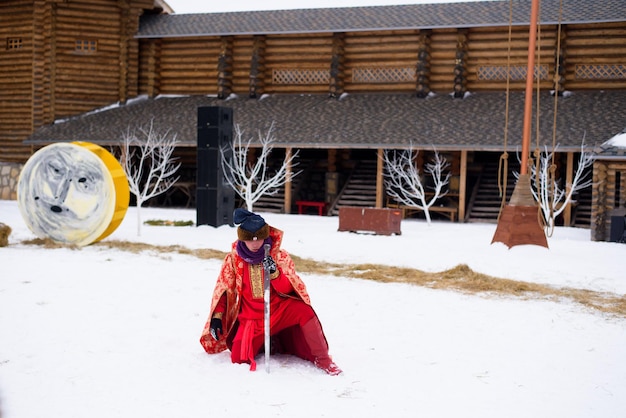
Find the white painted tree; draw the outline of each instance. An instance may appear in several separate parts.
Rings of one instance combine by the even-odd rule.
[[[129,130],[123,135],[122,154],[122,166],[128,179],[130,192],[136,197],[137,217],[137,236],[141,235],[141,207],[146,201],[167,191],[178,181],[179,177],[172,177],[180,167],[180,163],[176,163],[172,154],[178,142],[175,134],[171,134],[169,130],[162,133],[158,132],[154,129],[153,122],[147,127],[140,127],[136,130]]]
[[[583,142],[577,166],[572,180],[572,184],[562,188],[561,179],[557,179],[551,172],[553,156],[558,148],[558,144],[553,151],[549,152],[546,147],[539,157],[539,168],[534,164],[530,167],[531,181],[531,192],[535,200],[539,204],[545,221],[547,229],[552,230],[555,225],[555,220],[565,209],[572,200],[573,195],[577,192],[592,185],[592,179],[588,177],[590,173],[586,168],[590,166],[594,161],[594,157],[593,153],[586,151]],[[539,170],[539,175],[537,175],[537,170]],[[516,177],[520,174],[516,173]]]
[[[281,187],[301,172],[293,173],[292,168],[296,166],[294,162],[298,152],[291,154],[287,153],[280,167],[274,171],[270,169],[268,159],[272,151],[275,138],[272,133],[273,124],[265,135],[260,130],[257,137],[261,147],[253,162],[248,160],[251,150],[252,138],[244,140],[244,132],[238,124],[234,126],[235,134],[232,143],[223,145],[220,150],[222,167],[226,181],[245,202],[247,210],[252,211],[255,203],[264,195],[275,195]]]
[[[383,153],[384,169],[384,181],[387,194],[401,205],[416,207],[423,210],[428,224],[430,225],[431,221],[429,209],[437,200],[447,194],[447,187],[450,177],[450,173],[443,173],[449,166],[448,161],[435,150],[432,160],[424,165],[424,171],[429,174],[433,181],[433,185],[429,187],[424,185],[422,177],[416,163],[417,154],[412,145],[406,150],[389,150]],[[427,194],[427,190],[432,190],[432,195]]]

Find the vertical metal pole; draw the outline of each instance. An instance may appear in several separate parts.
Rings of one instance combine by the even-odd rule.
[[[529,34],[528,61],[525,95],[525,101],[523,127],[522,149],[520,174],[525,176],[528,172],[527,164],[530,151],[530,135],[532,115],[533,91],[533,85],[535,70],[535,62],[538,14],[539,6],[539,0],[532,0],[531,10]]]
[[[270,276],[269,269],[264,267],[264,335],[265,339],[264,343],[265,347],[265,369],[268,374],[270,371],[270,366],[269,362],[270,358],[270,290]],[[265,258],[269,255],[270,247],[269,243],[264,245]]]

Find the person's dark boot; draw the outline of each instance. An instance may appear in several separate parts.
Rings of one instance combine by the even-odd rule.
[[[342,371],[332,360],[328,353],[328,346],[318,319],[315,316],[302,327],[304,338],[310,349],[315,366],[332,376],[339,375]]]

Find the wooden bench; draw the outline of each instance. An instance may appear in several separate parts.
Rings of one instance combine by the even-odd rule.
[[[195,199],[195,194],[196,182],[179,182],[174,183],[165,193],[165,198],[164,198],[166,206],[171,206],[174,202],[174,195],[179,193],[185,202],[184,207],[187,208],[193,206]]]
[[[300,200],[295,202],[298,207],[298,212],[299,214],[303,214],[305,213],[305,209],[310,207],[317,208],[319,217],[320,216],[322,216],[326,206],[326,202],[310,201],[304,201]]]
[[[458,208],[449,206],[432,206],[428,209],[430,213],[440,213],[448,218],[452,222],[456,222],[458,212]],[[402,218],[405,219],[409,214],[420,212],[424,210],[415,206],[400,205],[391,203],[390,202],[387,206],[391,208],[397,208],[402,210]]]

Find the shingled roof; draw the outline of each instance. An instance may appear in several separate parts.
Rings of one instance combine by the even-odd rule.
[[[164,38],[168,37],[258,34],[348,32],[379,30],[423,29],[498,26],[509,26],[510,1],[492,1],[384,6],[307,9],[171,15],[144,15],[141,19],[137,38]],[[586,0],[562,0],[562,15],[560,11],[561,0],[541,0],[540,23],[551,24],[560,22],[564,24],[626,21],[626,8],[623,0],[590,1]],[[529,25],[531,0],[513,0],[512,26]]]
[[[160,132],[171,131],[181,142],[181,146],[195,147],[197,142],[197,108],[205,106],[224,106],[233,108],[234,122],[246,131],[246,137],[256,137],[258,130],[265,134],[272,124],[277,147],[314,148],[351,148],[355,149],[402,148],[412,144],[416,147],[443,150],[476,150],[499,151],[504,148],[506,93],[473,93],[464,99],[454,99],[447,95],[436,95],[426,99],[419,99],[410,94],[348,94],[337,100],[324,95],[270,95],[257,100],[233,96],[227,100],[204,96],[146,98],[96,112],[81,115],[66,121],[39,128],[30,136],[27,142],[45,144],[54,142],[83,140],[105,145],[119,144],[126,130],[153,123]],[[557,143],[561,151],[579,151],[582,141],[591,146],[598,146],[626,128],[626,90],[578,92],[558,99],[557,114]],[[524,92],[512,92],[509,97],[510,104],[507,149],[512,150],[521,144],[524,101]],[[540,144],[552,145],[554,98],[547,92],[540,95]]]

